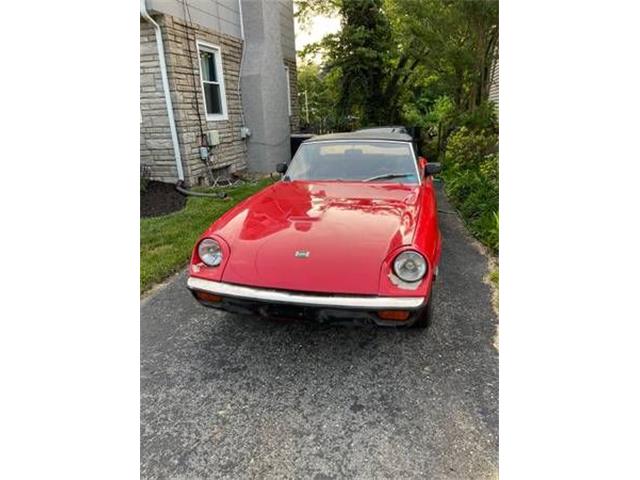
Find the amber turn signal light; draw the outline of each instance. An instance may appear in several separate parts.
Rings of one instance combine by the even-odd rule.
[[[196,291],[195,295],[199,300],[211,303],[219,302],[223,299],[221,298],[223,297],[216,295],[206,292],[200,291]]]
[[[407,320],[411,312],[402,310],[384,310],[378,312],[378,316],[383,319],[388,320]]]

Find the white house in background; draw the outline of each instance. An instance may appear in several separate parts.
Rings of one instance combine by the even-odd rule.
[[[492,68],[492,72],[489,93],[489,100],[495,102],[496,111],[500,110],[499,109],[499,59],[500,58],[496,57]]]

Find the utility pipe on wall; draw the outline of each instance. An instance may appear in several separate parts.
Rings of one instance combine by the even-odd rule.
[[[238,80],[238,84],[237,93],[240,104],[241,126],[246,127],[244,113],[244,108],[242,104],[241,89],[241,79],[243,66],[245,57],[246,45],[245,35],[244,30],[243,19],[242,0],[238,0],[238,4],[240,21],[240,29],[242,44],[242,50],[239,69]]]
[[[140,13],[142,17],[154,27],[158,54],[164,94],[165,101],[171,134],[175,160],[179,182],[184,182],[184,175],[177,132],[170,92],[162,36],[160,27],[149,14],[147,10],[145,0],[140,0]]]

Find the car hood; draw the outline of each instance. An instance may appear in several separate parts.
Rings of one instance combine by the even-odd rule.
[[[419,185],[345,183],[341,182],[279,182],[239,205],[213,226],[212,232],[226,240],[230,248],[230,254],[224,269],[222,281],[260,287],[301,291],[374,295],[378,293],[382,262],[394,249],[412,242],[419,213]]]

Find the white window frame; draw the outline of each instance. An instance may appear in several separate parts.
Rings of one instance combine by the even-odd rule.
[[[287,93],[288,105],[288,114],[290,118],[292,115],[292,104],[291,100],[290,83],[289,67],[285,64],[284,66],[286,78]]]
[[[201,91],[206,118],[207,121],[221,121],[228,120],[228,115],[226,95],[224,80],[224,73],[222,63],[222,55],[220,46],[197,40],[196,42],[198,67],[200,74],[200,79]],[[203,78],[201,60],[201,51],[209,52],[214,54],[216,59],[215,64],[218,81],[217,83],[220,89],[220,98],[222,113],[218,114],[211,114],[206,111],[206,97],[204,87],[205,82]],[[209,83],[215,83],[217,82],[206,82]]]

